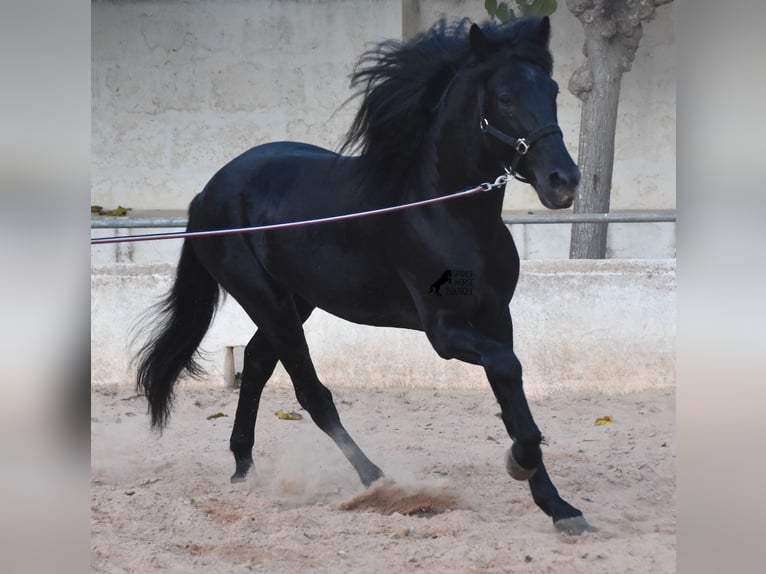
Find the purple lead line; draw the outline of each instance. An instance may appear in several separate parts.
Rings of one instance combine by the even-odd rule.
[[[504,176],[501,176],[494,184],[486,183],[471,189],[458,192],[452,194],[405,204],[361,212],[300,221],[239,228],[184,232],[172,232],[115,237],[91,238],[90,245],[99,244],[133,242],[166,239],[172,239],[196,237],[204,237],[282,229],[349,220],[369,216],[389,213],[475,194],[495,188],[505,184]]]

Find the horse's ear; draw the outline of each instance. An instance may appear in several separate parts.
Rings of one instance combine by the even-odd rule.
[[[542,17],[539,22],[535,28],[533,33],[535,41],[540,45],[547,49],[549,45],[551,27],[550,26],[550,20],[548,15]]]
[[[471,27],[469,33],[469,39],[471,50],[475,57],[480,61],[486,60],[490,54],[490,45],[488,40],[478,25],[474,23]]]

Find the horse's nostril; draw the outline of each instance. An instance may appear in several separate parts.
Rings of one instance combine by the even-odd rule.
[[[549,183],[552,188],[557,189],[564,185],[564,180],[558,172],[553,172],[549,177]]]
[[[578,169],[570,171],[555,171],[549,175],[549,183],[551,187],[555,189],[566,188],[572,189],[578,185],[580,178],[580,174]]]

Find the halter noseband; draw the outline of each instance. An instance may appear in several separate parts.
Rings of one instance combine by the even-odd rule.
[[[516,138],[496,128],[490,124],[486,117],[484,103],[484,90],[481,85],[479,88],[479,111],[480,119],[479,126],[482,133],[490,135],[502,142],[510,146],[516,151],[509,167],[505,167],[507,173],[508,173],[518,180],[527,183],[531,183],[528,179],[517,172],[517,166],[522,156],[526,155],[532,145],[547,135],[562,134],[559,126],[555,123],[550,123],[543,126],[534,131],[525,138]]]

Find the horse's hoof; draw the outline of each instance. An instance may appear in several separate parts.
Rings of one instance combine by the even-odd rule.
[[[245,482],[247,477],[248,473],[252,467],[252,461],[244,461],[240,463],[237,463],[235,471],[230,480],[232,484],[240,483]]]
[[[574,516],[575,517],[564,518],[554,522],[554,525],[558,531],[570,535],[580,535],[595,530],[588,523],[582,515]]]
[[[246,481],[246,475],[235,472],[232,476],[231,475],[230,481],[232,484],[241,483]]]
[[[231,476],[230,480],[232,484],[245,482],[247,476],[249,472],[253,466],[253,459],[249,457],[248,458],[236,459],[235,460],[236,465],[234,474]]]
[[[524,468],[517,462],[512,453],[511,448],[506,452],[505,463],[506,469],[509,475],[516,480],[525,481],[530,479],[535,473],[537,469],[536,468],[530,469]]]
[[[369,487],[375,482],[385,477],[384,473],[376,466],[373,465],[373,468],[369,469],[362,473],[360,473],[360,479],[365,487]]]

